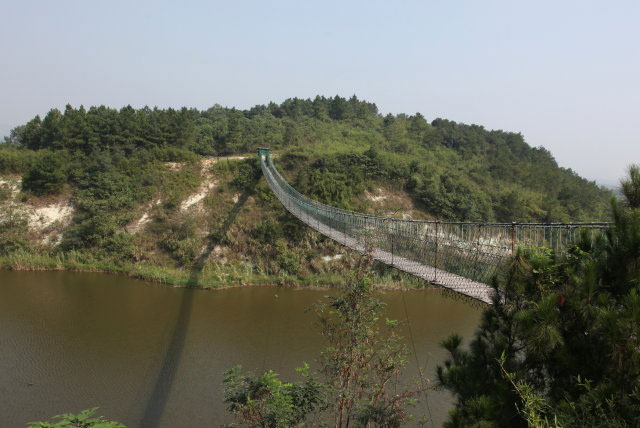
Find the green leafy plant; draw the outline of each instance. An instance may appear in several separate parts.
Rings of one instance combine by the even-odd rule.
[[[81,428],[126,428],[125,425],[118,422],[106,420],[102,416],[98,417],[94,417],[95,412],[97,411],[98,407],[85,410],[77,414],[72,414],[70,413],[58,415],[52,418],[61,420],[54,422],[32,422],[28,424],[28,428],[70,428],[74,427]]]
[[[279,375],[271,370],[259,375],[251,373],[242,375],[242,366],[236,366],[224,374],[225,402],[228,406],[228,410],[245,426],[249,427],[274,428],[290,428],[303,426],[306,419],[312,414],[322,410],[326,407],[326,387],[309,373],[309,367],[306,363],[302,368],[297,369],[304,380],[297,382],[284,382],[279,379]]]
[[[397,321],[386,320],[381,328],[380,320],[385,305],[373,295],[373,283],[368,275],[371,260],[365,256],[356,269],[354,276],[345,286],[342,293],[316,305],[321,332],[329,344],[321,356],[322,368],[331,392],[330,407],[335,427],[349,427],[355,419],[361,427],[399,427],[409,419],[408,408],[421,390],[403,389],[397,382],[397,377],[407,362],[408,350],[401,337],[396,334]]]

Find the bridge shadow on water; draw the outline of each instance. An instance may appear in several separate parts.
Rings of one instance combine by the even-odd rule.
[[[146,404],[143,415],[139,424],[139,428],[155,428],[159,425],[166,407],[167,401],[174,382],[175,376],[184,348],[187,333],[191,317],[194,295],[194,290],[183,290],[182,297],[179,305],[177,317],[173,326],[171,338],[168,345],[154,385]],[[196,288],[204,266],[214,249],[221,241],[235,221],[238,214],[245,204],[250,194],[248,190],[243,192],[228,214],[219,230],[211,235],[205,248],[192,267],[187,284],[187,288]]]

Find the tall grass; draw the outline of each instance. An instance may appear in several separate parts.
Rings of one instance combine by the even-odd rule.
[[[0,269],[23,271],[36,271],[57,270],[117,273],[140,279],[179,287],[220,288],[247,285],[276,285],[321,287],[328,288],[338,287],[344,284],[348,276],[346,272],[328,272],[293,275],[281,272],[276,274],[266,274],[247,262],[238,262],[224,263],[216,262],[207,264],[200,270],[142,263],[123,263],[111,260],[96,260],[89,254],[79,251],[60,252],[53,254],[40,254],[22,250],[0,257]],[[428,284],[416,278],[386,270],[375,275],[375,282],[384,287],[393,287],[422,288]]]

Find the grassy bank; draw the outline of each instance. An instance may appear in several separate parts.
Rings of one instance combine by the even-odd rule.
[[[74,251],[51,254],[36,254],[25,251],[17,251],[0,257],[0,269],[20,271],[64,271],[112,273],[125,275],[135,278],[180,287],[190,287],[212,289],[246,285],[281,285],[331,288],[343,285],[347,276],[346,272],[341,275],[332,273],[312,274],[302,277],[286,274],[270,275],[256,272],[250,263],[220,263],[206,264],[202,269],[190,268],[181,268],[143,263],[126,263],[110,260],[99,260],[86,253]],[[376,272],[374,276],[376,284],[381,288],[387,289],[408,288],[425,288],[431,286],[426,282],[405,274],[384,269],[386,272]]]

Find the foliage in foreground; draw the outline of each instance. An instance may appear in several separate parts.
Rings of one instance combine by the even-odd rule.
[[[370,278],[364,275],[365,267],[358,269],[354,280],[348,283],[343,293],[315,305],[322,333],[328,344],[321,357],[322,371],[326,378],[332,394],[330,402],[335,427],[361,426],[366,427],[399,427],[409,419],[408,406],[415,403],[415,398],[420,391],[398,388],[397,377],[407,363],[408,351],[401,337],[396,334],[397,321],[386,319],[381,330],[379,324],[385,305],[373,295],[373,284]],[[363,260],[364,265],[370,260]]]
[[[225,400],[229,410],[243,426],[277,428],[311,426],[333,426],[337,428],[356,427],[399,427],[412,418],[407,411],[421,390],[402,389],[397,379],[407,360],[407,350],[400,336],[395,333],[396,321],[387,320],[380,328],[380,319],[384,304],[373,295],[372,281],[363,274],[367,268],[361,266],[353,279],[349,281],[341,293],[317,304],[316,309],[322,333],[329,344],[321,356],[323,383],[308,373],[308,366],[298,370],[303,374],[303,382],[281,382],[275,372],[268,371],[260,375],[251,374],[243,375],[239,366],[224,374]]]
[[[438,370],[438,379],[441,386],[453,392],[458,400],[445,427],[481,426],[486,427],[571,427],[578,426],[601,427],[640,427],[640,211],[637,203],[629,197],[625,209],[613,203],[614,226],[598,239],[592,241],[584,239],[563,258],[548,252],[523,252],[518,255],[506,279],[497,282],[496,287],[499,293],[492,306],[485,311],[480,328],[466,351],[461,348],[462,339],[454,334],[441,344],[449,353],[449,359]],[[635,195],[640,188],[627,185],[625,195]],[[625,183],[640,182],[632,177]]]
[[[326,408],[325,386],[309,373],[309,368],[306,364],[303,368],[297,369],[302,375],[304,381],[298,382],[284,382],[280,380],[278,374],[270,370],[260,375],[250,374],[242,374],[242,366],[236,366],[224,374],[225,400],[231,413],[246,426],[255,427],[295,427],[300,426],[310,414]]]
[[[63,414],[52,417],[55,419],[61,419],[56,422],[32,422],[28,424],[28,428],[70,428],[74,427],[83,428],[125,428],[125,425],[118,422],[105,420],[103,416],[97,417],[93,417],[98,408],[87,409],[77,414]]]

